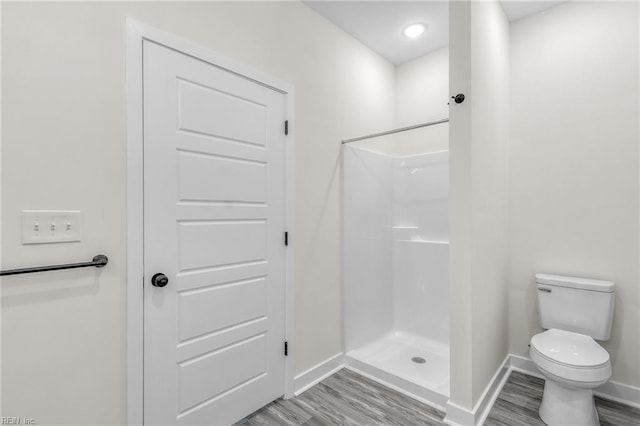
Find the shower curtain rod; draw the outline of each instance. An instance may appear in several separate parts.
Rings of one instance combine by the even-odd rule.
[[[415,129],[443,123],[449,122],[449,118],[431,122],[430,122],[399,128],[383,132],[368,135],[349,139],[342,140],[342,144],[345,144],[371,138],[383,136],[397,133]]]

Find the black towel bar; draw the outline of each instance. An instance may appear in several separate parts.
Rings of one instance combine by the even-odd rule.
[[[13,275],[31,273],[70,269],[89,267],[94,267],[101,268],[107,265],[108,261],[107,256],[100,254],[93,257],[92,261],[79,263],[55,265],[37,267],[13,269],[0,271],[0,276]]]

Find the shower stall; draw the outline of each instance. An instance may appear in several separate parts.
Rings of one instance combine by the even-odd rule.
[[[343,277],[344,341],[346,365],[350,368],[436,406],[444,407],[449,396],[449,225],[448,200],[449,157],[448,152],[448,119],[370,136],[343,141]]]

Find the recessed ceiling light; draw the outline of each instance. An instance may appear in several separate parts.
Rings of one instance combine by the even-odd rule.
[[[403,31],[403,33],[406,37],[411,38],[415,38],[419,36],[424,33],[426,29],[426,25],[421,23],[415,23],[417,24],[412,24],[406,27]]]

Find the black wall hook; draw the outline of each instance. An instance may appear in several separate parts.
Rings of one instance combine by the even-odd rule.
[[[456,104],[460,104],[460,103],[464,102],[465,98],[465,95],[461,93],[458,94],[450,98],[454,99],[454,100]]]

